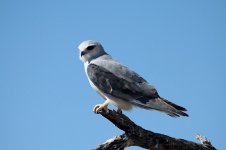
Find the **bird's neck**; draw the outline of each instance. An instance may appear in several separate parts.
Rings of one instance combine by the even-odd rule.
[[[90,58],[86,61],[84,62],[87,63],[88,63],[88,64],[92,62],[93,61],[94,61],[99,58],[101,57],[110,56],[104,51],[103,51],[97,55],[92,56],[92,58]]]

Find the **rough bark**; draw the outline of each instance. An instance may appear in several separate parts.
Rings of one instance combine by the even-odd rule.
[[[205,138],[204,138],[199,135],[197,135],[197,139],[202,143],[200,144],[182,139],[178,139],[165,135],[146,130],[141,127],[137,125],[126,116],[113,110],[109,110],[108,112],[103,111],[99,113],[107,119],[120,129],[124,131],[125,133],[119,136],[113,137],[114,138],[108,140],[104,143],[93,149],[96,150],[122,150],[127,147],[132,146],[138,146],[146,149],[157,150],[217,150],[211,145],[210,141]]]

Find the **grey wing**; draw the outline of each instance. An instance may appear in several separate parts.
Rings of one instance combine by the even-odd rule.
[[[186,109],[167,100],[159,96],[155,88],[147,83],[144,79],[137,74],[131,70],[119,64],[114,68],[118,68],[117,69],[113,71],[109,71],[109,68],[104,67],[96,64],[89,64],[87,68],[87,73],[90,80],[101,92],[108,94],[120,100],[123,100],[137,106],[147,109],[153,109],[161,111],[166,113],[174,117],[182,115],[183,116],[189,116],[183,111],[186,111]]]
[[[117,61],[111,58],[112,57],[108,55],[104,55],[99,58],[94,60],[93,63],[106,69],[110,72],[115,73],[113,74],[120,78],[124,79],[131,82],[140,82],[140,81],[148,83],[147,82],[147,81],[140,76],[135,72],[129,68],[125,66],[124,66]]]
[[[145,104],[151,99],[158,98],[159,96],[155,88],[149,85],[148,84],[144,79],[137,74],[130,71],[129,75],[125,77],[124,77],[117,75],[119,71],[121,74],[128,74],[128,72],[123,72],[122,70],[118,70],[118,71],[117,73],[110,71],[104,67],[94,64],[90,64],[87,68],[87,72],[88,76],[95,86],[101,91],[112,96],[117,98],[121,100],[124,100],[128,102],[135,103],[136,105],[136,101],[138,101],[144,104]]]

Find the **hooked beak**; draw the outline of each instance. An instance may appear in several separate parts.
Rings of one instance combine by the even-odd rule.
[[[81,57],[86,54],[86,51],[82,51],[81,53]]]

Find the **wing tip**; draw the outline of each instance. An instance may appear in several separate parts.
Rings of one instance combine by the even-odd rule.
[[[189,115],[187,113],[183,112],[182,111],[180,115],[182,116],[189,117]]]
[[[168,113],[169,116],[174,117],[178,117],[185,116],[183,117],[188,117],[190,116],[186,113],[182,111],[177,111],[179,112],[172,113]]]

